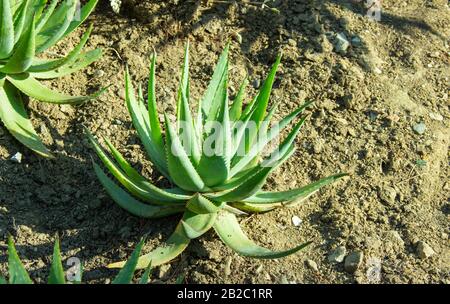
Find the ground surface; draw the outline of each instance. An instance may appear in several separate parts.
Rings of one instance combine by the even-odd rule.
[[[366,7],[356,1],[276,1],[273,5],[280,13],[247,4],[234,4],[230,1],[140,1],[134,6],[130,0],[123,7],[121,16],[114,15],[105,0],[90,19],[96,26],[88,48],[103,47],[105,54],[102,59],[84,71],[48,84],[67,93],[84,94],[111,83],[110,89],[99,100],[76,108],[53,106],[31,100],[29,104],[30,114],[38,132],[57,157],[53,160],[44,160],[20,146],[0,124],[0,272],[5,272],[6,234],[12,233],[26,265],[38,282],[46,277],[53,239],[56,233],[61,237],[64,258],[76,256],[84,262],[88,282],[104,282],[116,272],[103,267],[108,263],[126,258],[142,235],[149,234],[144,251],[148,252],[168,236],[177,222],[177,217],[153,221],[142,220],[129,215],[108,198],[94,175],[90,161],[93,151],[87,143],[82,124],[100,136],[107,136],[132,163],[147,176],[156,178],[131,125],[123,99],[123,67],[128,63],[135,81],[146,82],[150,54],[154,48],[158,53],[158,101],[162,111],[173,112],[184,45],[188,38],[191,43],[191,80],[194,98],[200,97],[207,84],[215,62],[227,40],[231,39],[231,85],[234,90],[247,72],[250,76],[253,94],[281,49],[285,53],[272,101],[282,101],[278,119],[308,99],[316,101],[311,117],[297,143],[299,149],[293,157],[269,179],[268,187],[282,190],[298,186],[340,171],[349,172],[351,177],[328,187],[294,209],[282,209],[242,220],[245,230],[258,243],[276,249],[287,248],[310,239],[315,244],[302,252],[281,260],[263,261],[239,257],[223,245],[212,232],[191,244],[187,251],[169,265],[158,268],[154,276],[160,281],[172,282],[181,274],[186,274],[186,281],[193,283],[225,282],[229,283],[254,282],[340,283],[363,282],[401,283],[449,283],[450,258],[449,245],[449,100],[448,96],[450,13],[446,0],[383,1],[381,21],[375,22],[365,17]],[[363,254],[363,261],[354,274],[345,271],[343,262],[331,263],[328,257],[338,246],[344,246],[347,253],[358,252]],[[65,54],[78,40],[83,27],[47,55]],[[333,47],[336,33],[343,33],[353,43],[344,54]],[[20,165],[8,159],[18,151],[25,156]],[[422,241],[435,253],[425,259]],[[291,218],[295,215],[303,221],[299,227],[292,225]],[[422,134],[420,122],[427,126]]]

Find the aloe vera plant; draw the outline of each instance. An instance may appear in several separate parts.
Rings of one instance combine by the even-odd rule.
[[[92,30],[92,26],[84,33],[78,45],[68,54],[64,57],[56,59],[43,59],[36,57],[63,39],[85,21],[97,4],[98,0],[91,0],[80,8],[79,0],[66,0],[60,4],[58,0],[52,0],[47,5],[47,0],[0,0],[0,119],[13,136],[24,145],[42,156],[51,157],[49,150],[44,146],[34,129],[29,118],[23,102],[23,94],[41,101],[56,104],[77,104],[97,96],[70,96],[51,90],[40,83],[37,79],[54,79],[72,73],[89,65],[101,56],[101,49],[82,52]]]
[[[0,284],[33,284],[33,282],[20,259],[17,253],[12,237],[8,236],[8,272],[9,278],[7,281],[4,277],[0,276]],[[124,266],[111,283],[114,284],[130,284],[133,280],[136,267],[140,253],[144,244],[144,239],[142,239],[137,246]],[[56,239],[55,241],[50,271],[47,282],[49,284],[65,284],[67,283],[62,262],[59,239]],[[139,280],[139,284],[147,284],[149,281],[151,270],[151,265],[149,264],[142,276]],[[80,267],[80,272],[71,283],[80,284],[82,279],[82,267]]]
[[[153,265],[159,265],[170,261],[180,254],[188,245],[190,240],[198,237],[213,228],[224,243],[240,255],[258,258],[280,258],[294,253],[307,246],[309,242],[284,251],[273,251],[259,246],[250,240],[241,229],[236,215],[243,215],[249,212],[263,212],[284,206],[294,206],[322,187],[339,179],[347,174],[337,174],[320,180],[301,188],[279,192],[261,190],[268,176],[294,153],[296,138],[307,116],[300,119],[279,146],[265,159],[258,158],[290,123],[300,116],[309,103],[302,106],[271,127],[267,123],[275,113],[276,105],[268,111],[269,99],[281,56],[276,61],[258,94],[248,105],[244,106],[246,79],[230,106],[228,92],[228,57],[229,47],[227,46],[220,57],[211,81],[198,106],[196,117],[191,113],[189,83],[189,49],[187,45],[177,103],[177,122],[173,124],[165,113],[165,134],[164,138],[157,111],[155,93],[155,77],[156,55],[152,57],[148,87],[148,110],[144,104],[142,87],[136,97],[128,70],[125,76],[126,103],[134,125],[152,163],[173,184],[172,188],[166,189],[158,188],[131,166],[109,140],[104,139],[115,161],[106,153],[92,134],[88,135],[99,157],[109,171],[125,189],[118,186],[94,161],[94,168],[99,180],[107,192],[117,204],[134,215],[146,218],[157,218],[178,213],[184,213],[174,232],[162,246],[140,257],[137,268],[144,268],[151,260]],[[111,263],[110,268],[121,268],[125,262]],[[220,127],[219,132],[212,129],[215,121]]]

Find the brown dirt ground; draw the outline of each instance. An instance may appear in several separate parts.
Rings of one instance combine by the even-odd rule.
[[[44,160],[19,145],[0,124],[0,272],[5,273],[6,236],[8,232],[14,235],[21,256],[37,282],[43,282],[47,274],[53,239],[57,232],[61,238],[64,259],[75,255],[84,261],[87,282],[106,282],[116,271],[106,269],[104,265],[128,256],[141,236],[148,233],[149,239],[144,250],[148,252],[169,236],[178,218],[148,221],[128,215],[109,199],[96,179],[90,163],[91,150],[82,131],[83,124],[100,136],[107,136],[131,162],[147,176],[156,178],[132,127],[123,99],[123,68],[128,63],[136,82],[146,82],[150,54],[154,48],[159,54],[157,76],[159,110],[173,112],[184,45],[188,38],[191,43],[193,97],[198,98],[206,87],[215,62],[227,40],[231,39],[231,85],[233,94],[246,72],[256,87],[267,72],[277,53],[282,49],[285,57],[271,101],[282,100],[279,118],[307,99],[316,101],[311,117],[297,143],[299,148],[295,155],[269,179],[268,187],[282,190],[301,185],[339,171],[349,172],[352,176],[324,189],[296,208],[280,210],[243,219],[244,230],[258,243],[277,249],[286,248],[307,240],[314,240],[314,245],[298,254],[279,260],[265,261],[239,257],[223,245],[212,232],[193,242],[187,251],[169,265],[158,268],[155,275],[158,280],[172,283],[179,274],[187,274],[186,281],[192,283],[277,283],[282,282],[313,283],[335,283],[370,282],[368,274],[374,261],[381,261],[381,283],[449,283],[450,258],[449,243],[449,100],[448,95],[450,14],[447,0],[431,0],[383,1],[382,21],[374,22],[364,16],[366,8],[356,1],[274,1],[281,14],[250,5],[209,1],[150,1],[125,2],[121,17],[112,13],[106,0],[102,2],[90,19],[96,26],[88,48],[101,47],[106,51],[103,58],[85,70],[47,85],[68,93],[85,94],[111,83],[110,89],[96,101],[79,107],[53,106],[31,100],[29,104],[30,114],[38,132],[58,157],[54,160]],[[346,246],[347,252],[358,251],[365,253],[363,263],[354,274],[346,273],[342,263],[331,264],[326,257],[337,246]],[[335,52],[330,42],[332,35],[340,32],[360,38],[362,42],[353,44],[345,55]],[[65,54],[78,41],[82,28],[54,48],[49,55]],[[416,245],[420,241],[426,242],[436,252],[430,258],[420,259]],[[19,165],[8,160],[17,150],[24,154],[24,161]],[[426,131],[420,135],[412,127],[421,122],[425,123]],[[290,221],[295,214],[303,220],[301,227],[295,227]],[[304,264],[308,258],[318,265],[317,272]]]

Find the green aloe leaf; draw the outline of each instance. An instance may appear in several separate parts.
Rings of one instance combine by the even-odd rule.
[[[142,239],[137,246],[124,266],[119,272],[119,273],[116,277],[112,282],[112,284],[129,284],[131,283],[134,276],[134,272],[135,272],[139,257],[145,241],[146,240]]]
[[[17,253],[13,240],[10,235],[8,238],[8,255],[9,277],[9,283],[12,284],[33,284],[33,283],[22,263]]]
[[[62,38],[66,31],[69,27],[74,17],[76,10],[78,2],[77,0],[68,0],[60,6],[50,18],[47,23],[42,30],[37,36],[36,41],[36,53],[41,53],[55,44]],[[60,9],[63,9],[63,14],[59,15]]]
[[[197,193],[189,200],[188,201],[186,205],[186,208],[191,211],[198,214],[205,214],[218,212],[223,206],[223,204],[219,202],[215,202],[208,199],[202,195],[198,193]]]
[[[92,96],[74,96],[66,95],[56,91],[54,91],[44,86],[38,81],[34,78],[27,74],[16,74],[12,75],[7,75],[6,79],[14,85],[18,89],[26,95],[41,101],[58,104],[78,104],[97,97],[96,95]]]
[[[217,213],[197,214],[188,210],[184,214],[182,221],[181,219],[181,224],[185,231],[186,236],[192,239],[198,238],[212,228],[213,225],[217,216]]]
[[[31,72],[32,77],[39,79],[48,79],[59,78],[68,75],[84,68],[88,66],[98,59],[102,56],[102,49],[96,49],[83,53],[79,54],[75,59],[72,59],[56,69],[47,71],[37,72]],[[41,65],[48,64],[52,65],[55,62],[52,60],[40,60],[38,64]]]
[[[15,39],[14,34],[14,30],[13,17],[9,0],[0,0],[0,59],[3,59],[9,57],[13,50],[14,46]]]
[[[74,30],[80,26],[89,16],[92,13],[96,6],[98,2],[98,0],[90,0],[89,2],[84,5],[81,9],[79,13],[70,24],[63,36],[60,39],[64,38]]]
[[[217,91],[221,89],[221,86],[224,73],[228,70],[228,59],[229,45],[228,43],[224,50],[220,56],[211,80],[201,102],[201,108],[204,116],[214,120],[216,116],[217,111],[220,106],[220,100],[214,98],[216,97]]]
[[[31,73],[48,72],[58,68],[64,65],[73,63],[79,56],[83,48],[88,40],[93,28],[92,23],[89,28],[83,35],[78,45],[66,56],[60,59],[52,60],[46,60],[41,63],[34,64],[27,70]]]
[[[163,175],[171,180],[171,176],[168,172],[168,168],[165,156],[158,145],[153,142],[153,138],[151,136],[151,128],[148,115],[140,105],[136,98],[128,69],[127,69],[125,74],[126,90],[125,94],[127,106],[131,116],[134,127],[135,127],[151,161]]]
[[[55,241],[53,254],[53,258],[52,262],[49,276],[48,280],[48,284],[64,284],[66,283],[64,271],[61,258],[60,247],[60,243],[58,237]]]
[[[16,44],[19,40],[22,34],[22,32],[25,26],[25,24],[27,17],[27,12],[29,8],[30,0],[25,0],[27,1],[22,1],[16,13],[17,14],[14,18],[14,41]]]
[[[220,212],[213,227],[222,241],[233,250],[243,256],[266,259],[281,258],[295,253],[311,244],[311,242],[306,243],[285,251],[275,251],[259,246],[252,241],[245,235],[240,226],[235,215],[227,212]]]
[[[27,147],[39,154],[45,157],[53,157],[49,150],[42,143],[35,131],[33,127],[26,111],[20,94],[11,84],[6,81],[5,80],[3,86],[0,90],[0,118],[4,125],[15,138]]]
[[[0,285],[6,285],[7,283],[6,279],[4,277],[0,276]]]
[[[150,277],[152,269],[151,260],[147,267],[144,273],[140,279],[139,282],[139,284],[148,284],[150,280]]]
[[[201,191],[205,188],[205,184],[197,172],[186,153],[176,132],[170,122],[166,114],[165,115],[166,139],[166,150],[169,173],[176,185],[183,189],[196,192]]]
[[[94,169],[97,176],[99,180],[107,192],[116,203],[121,207],[135,216],[139,216],[145,218],[158,218],[163,217],[174,214],[183,212],[185,208],[181,205],[154,206],[146,204],[140,202],[135,199],[125,191],[114,183],[102,170],[98,165],[94,163]]]
[[[241,118],[243,105],[243,101],[245,96],[245,91],[248,84],[248,77],[246,76],[243,81],[237,94],[235,100],[234,100],[230,110],[230,119],[232,122],[237,121]]]
[[[221,123],[217,125],[218,129],[214,135],[208,137],[214,139],[214,148],[212,145],[208,145],[205,140],[203,154],[197,169],[201,177],[207,186],[211,187],[222,184],[224,182],[228,179],[230,170],[230,157],[232,148],[231,129],[229,117],[227,86],[227,82],[226,80],[222,83],[223,89],[218,91],[223,95],[217,97],[220,98],[220,104],[218,122]],[[227,73],[225,72],[224,77],[226,78]]]
[[[33,20],[30,24],[26,34],[22,37],[16,50],[3,68],[0,69],[0,72],[7,74],[21,73],[26,71],[32,64],[35,53],[35,24]]]
[[[232,203],[232,206],[241,210],[251,213],[263,213],[274,210],[274,209],[278,208],[283,207],[282,203],[264,204],[253,204],[249,203],[235,202],[236,203]]]
[[[39,33],[52,15],[57,5],[59,0],[52,0],[52,2],[47,6],[45,11],[40,17],[38,20],[36,27],[36,32]]]
[[[188,104],[190,96],[189,79],[189,42],[187,42],[185,49],[184,57],[184,61],[182,69],[180,86],[178,91],[177,108],[177,121],[179,124],[182,120],[183,122],[183,117],[187,114],[183,112],[186,110],[184,109],[186,108],[182,106],[183,101],[182,97],[184,96]]]
[[[151,261],[152,266],[158,266],[167,263],[175,258],[185,250],[191,240],[187,237],[180,222],[173,233],[164,244],[156,248],[156,249],[149,253],[140,257],[137,265],[136,269],[145,269]],[[118,263],[113,263],[107,266],[109,268],[122,268],[125,264],[125,262],[116,262]]]
[[[131,180],[108,156],[103,150],[97,141],[87,129],[88,137],[99,157],[110,172],[123,186],[136,196],[146,202],[157,205],[173,204],[179,202],[184,202],[187,197],[182,195],[170,193],[159,188],[147,182],[144,188],[140,181]]]
[[[241,157],[239,161],[231,168],[230,177],[232,177],[242,170],[247,165],[257,156],[265,149],[266,145],[274,139],[278,137],[281,131],[293,120],[301,113],[302,113],[305,108],[312,103],[306,103],[298,109],[290,114],[280,121],[277,125],[272,127],[264,136],[258,136],[260,139],[253,146],[245,156]]]
[[[161,127],[157,110],[156,99],[156,90],[155,86],[156,80],[155,81],[156,61],[156,53],[154,53],[151,61],[149,78],[148,85],[148,108],[149,120],[151,132],[150,134],[153,142],[157,149],[160,155],[165,155],[165,150],[164,143],[162,138],[162,134]]]
[[[285,191],[277,192],[273,191],[263,192],[258,192],[253,196],[243,200],[243,202],[257,205],[258,204],[270,204],[280,202],[288,202],[295,201],[296,205],[316,192],[321,188],[325,186],[335,182],[340,179],[349,175],[344,173],[333,175],[319,180],[308,185],[300,188]]]

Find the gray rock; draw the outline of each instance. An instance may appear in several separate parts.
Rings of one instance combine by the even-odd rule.
[[[340,32],[342,33],[338,33],[335,38],[335,42],[334,44],[336,52],[343,54],[345,54],[347,51],[350,45],[350,43],[344,33]]]
[[[421,123],[416,124],[413,126],[413,130],[418,134],[420,135],[424,134],[426,130],[426,126],[425,123],[421,122]]]
[[[332,251],[331,252],[328,256],[328,261],[331,263],[339,263],[343,262],[346,255],[346,249],[344,246],[340,246],[338,247]]]
[[[418,241],[416,247],[416,252],[419,257],[419,258],[424,259],[428,258],[435,254],[434,250],[426,243],[422,241]]]
[[[318,272],[318,266],[316,262],[310,259],[306,259],[305,262],[306,266],[315,271],[316,272]]]
[[[352,252],[345,258],[344,267],[345,270],[350,273],[354,273],[362,264],[363,260],[363,252],[359,251],[355,251],[353,252]]]
[[[362,45],[362,41],[360,37],[358,36],[353,36],[351,40],[352,45],[358,47]]]
[[[17,153],[13,155],[10,159],[13,163],[14,162],[20,164],[22,161],[23,156],[22,155],[20,152],[17,152]]]
[[[381,200],[389,204],[394,204],[397,195],[397,191],[393,188],[388,186],[386,186],[379,190],[379,196]]]

